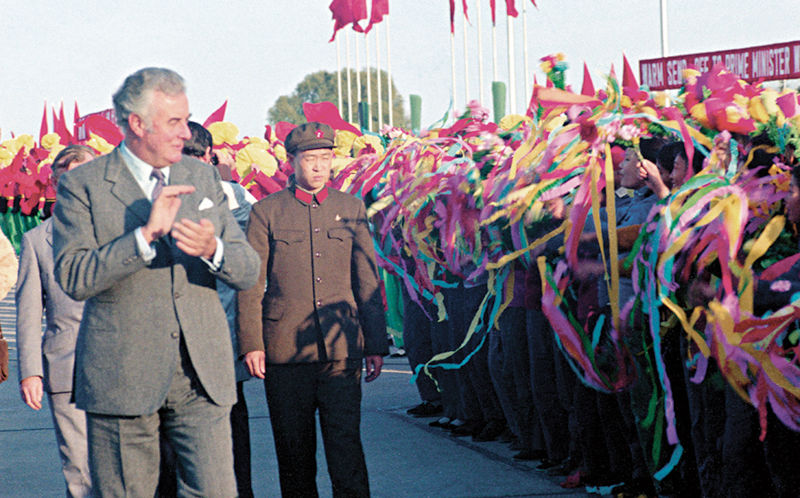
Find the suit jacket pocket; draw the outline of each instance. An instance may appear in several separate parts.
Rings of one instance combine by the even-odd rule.
[[[62,331],[57,333],[47,332],[45,334],[43,342],[42,350],[45,355],[53,353],[60,354],[66,353],[70,354],[74,352],[77,338],[77,330],[73,331]]]

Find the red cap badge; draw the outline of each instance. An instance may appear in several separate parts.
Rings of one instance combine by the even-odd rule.
[[[323,138],[324,135],[323,130],[319,129],[315,132],[315,134],[316,138],[320,139]]]

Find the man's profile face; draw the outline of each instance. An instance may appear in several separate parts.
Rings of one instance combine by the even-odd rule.
[[[322,189],[326,185],[330,178],[332,165],[333,153],[332,149],[313,149],[299,152],[292,159],[292,164],[294,168],[296,181],[299,186],[304,189],[311,192],[316,192]]]
[[[146,116],[140,116],[144,125],[134,131],[141,144],[137,152],[141,159],[155,167],[165,167],[181,160],[184,142],[192,136],[187,124],[190,116],[188,100],[185,94],[169,95],[159,91],[153,92]]]
[[[627,148],[625,151],[625,157],[620,165],[621,176],[620,183],[623,187],[637,189],[644,183],[639,174],[639,160],[635,148]]]
[[[684,182],[687,172],[688,166],[686,160],[682,156],[677,155],[673,164],[673,169],[671,173],[671,177],[672,185],[676,188],[682,186]]]

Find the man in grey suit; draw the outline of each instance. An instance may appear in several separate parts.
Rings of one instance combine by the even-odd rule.
[[[91,492],[87,453],[85,413],[71,402],[75,344],[84,304],[68,297],[55,281],[54,272],[52,221],[51,217],[38,226],[26,232],[22,237],[17,289],[15,297],[20,391],[23,401],[34,410],[41,410],[43,393],[47,393],[55,430],[68,496],[77,497],[89,496]],[[56,185],[61,174],[93,159],[95,155],[91,148],[79,145],[71,145],[58,154],[52,165],[52,183]],[[45,311],[46,329],[42,335],[42,315]]]
[[[236,398],[232,350],[226,319],[215,289],[216,277],[239,290],[255,284],[260,260],[229,211],[216,171],[180,153],[188,136],[189,106],[182,77],[169,69],[145,68],[129,76],[114,96],[114,108],[126,140],[111,153],[64,175],[59,184],[54,224],[55,278],[70,297],[86,302],[76,347],[74,395],[78,407],[86,411],[91,477],[96,493],[105,496],[154,496],[159,468],[159,434],[163,434],[177,454],[179,495],[206,496],[234,496],[236,492],[233,470],[229,411]]]

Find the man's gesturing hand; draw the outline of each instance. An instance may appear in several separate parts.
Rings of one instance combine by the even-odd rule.
[[[174,223],[171,234],[178,248],[189,256],[201,256],[211,260],[216,250],[216,244],[215,231],[213,223],[206,219],[201,219],[198,224],[188,219],[182,219],[178,222]]]
[[[180,196],[195,192],[195,187],[188,185],[169,185],[164,186],[158,198],[154,200],[148,221],[142,229],[142,234],[148,244],[149,244],[166,234],[171,230],[181,202]]]

